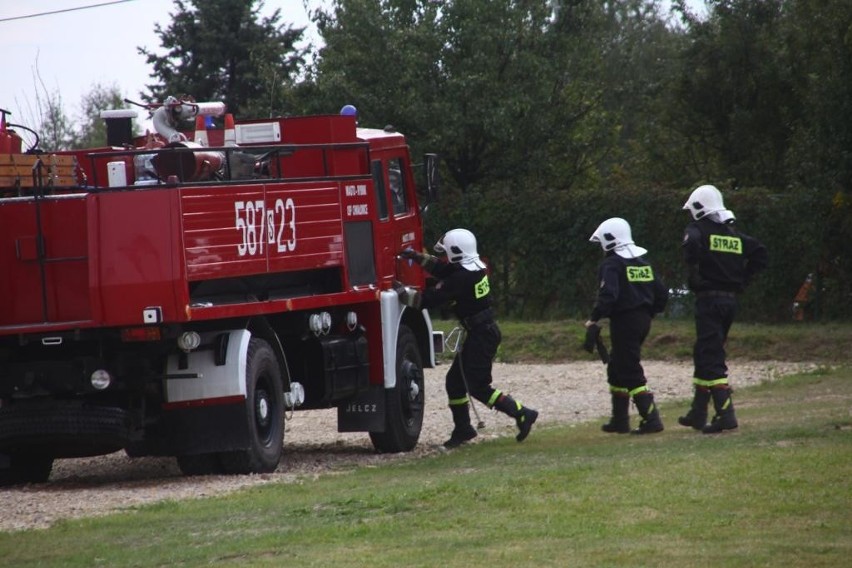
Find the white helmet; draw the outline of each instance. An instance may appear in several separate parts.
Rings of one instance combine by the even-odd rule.
[[[595,242],[600,243],[605,252],[613,251],[620,256],[627,259],[639,257],[647,253],[647,249],[635,245],[633,240],[630,226],[627,221],[621,218],[615,217],[607,220],[600,224],[591,237],[589,242]]]
[[[482,270],[486,268],[485,264],[480,260],[477,251],[477,245],[475,236],[469,230],[463,229],[453,229],[445,234],[434,246],[435,251],[442,254],[446,253],[449,262],[456,263],[460,263],[463,268],[470,271]]]
[[[708,217],[719,223],[725,223],[735,218],[733,212],[725,208],[721,192],[714,185],[701,185],[692,192],[683,208],[691,213],[693,219],[697,220]]]

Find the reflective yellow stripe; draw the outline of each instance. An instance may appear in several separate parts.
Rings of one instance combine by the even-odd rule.
[[[645,385],[646,386],[641,386],[629,391],[629,396],[632,397],[642,392],[649,392],[649,388]]]
[[[495,390],[491,397],[488,399],[487,405],[490,409],[495,404],[498,399],[502,394],[502,392],[498,390]]]
[[[490,291],[490,286],[487,274],[475,286],[475,298],[479,299],[487,295]]]
[[[624,394],[629,395],[629,389],[621,387],[617,387],[610,385],[609,388],[610,392],[614,394]]]
[[[737,254],[742,254],[742,242],[740,238],[736,237],[720,235],[710,235],[710,251]]]
[[[697,378],[693,378],[693,385],[709,388],[720,385],[728,385],[728,378],[721,378],[713,380],[705,380]]]
[[[654,280],[653,269],[649,266],[626,266],[626,272],[627,280],[630,282],[651,282]]]
[[[450,399],[449,401],[449,406],[463,405],[468,403],[469,401],[469,397],[470,396],[466,395],[464,397],[455,399]]]

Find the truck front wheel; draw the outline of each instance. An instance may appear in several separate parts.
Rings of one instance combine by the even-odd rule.
[[[386,425],[384,432],[370,432],[371,442],[377,450],[384,453],[406,452],[412,450],[418,442],[423,422],[425,403],[425,388],[422,362],[415,335],[408,326],[401,325],[399,330],[396,355],[396,383],[394,387],[385,391],[386,403]]]
[[[284,407],[281,368],[271,347],[266,341],[258,338],[252,338],[248,346],[246,370],[247,393],[246,408],[249,436],[249,445],[248,449],[229,452],[224,452],[219,455],[224,471],[231,474],[267,473],[275,471],[281,458],[284,432]]]
[[[179,468],[184,475],[189,476],[195,476],[214,475],[223,473],[222,465],[218,454],[214,453],[204,453],[206,454],[183,455],[177,456],[177,461]]]
[[[8,462],[8,467],[0,470],[0,486],[4,486],[31,483],[44,483],[48,481],[52,468],[54,460],[52,456],[34,455],[23,453],[14,453],[7,456]]]

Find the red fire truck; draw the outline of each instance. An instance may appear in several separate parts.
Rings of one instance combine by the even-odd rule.
[[[18,125],[0,124],[0,484],[47,481],[55,459],[101,455],[123,450],[130,456],[175,456],[183,474],[239,474],[275,471],[282,454],[284,422],[301,409],[337,409],[339,431],[367,431],[378,452],[409,452],[418,442],[424,414],[423,368],[433,366],[439,337],[427,313],[403,307],[393,289],[393,281],[423,287],[423,272],[396,257],[399,249],[423,247],[422,221],[414,172],[405,137],[392,129],[359,128],[352,114],[237,121],[218,104],[170,98],[153,111],[154,132],[138,139],[131,135],[131,111],[106,111],[108,139],[104,148],[51,153],[23,150]],[[420,186],[427,198],[434,197],[436,157],[425,155]],[[207,129],[209,116],[225,126]],[[180,127],[194,117],[195,130]]]

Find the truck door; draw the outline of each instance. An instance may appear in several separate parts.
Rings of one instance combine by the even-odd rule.
[[[406,156],[401,149],[397,155],[390,154],[384,159],[374,161],[372,171],[376,188],[380,238],[380,269],[382,277],[395,279],[410,284],[416,284],[422,280],[422,274],[419,267],[411,266],[410,262],[395,258],[399,251],[409,247],[421,251],[423,247],[419,213],[414,195],[414,182]]]

